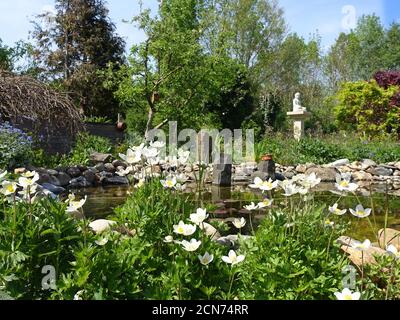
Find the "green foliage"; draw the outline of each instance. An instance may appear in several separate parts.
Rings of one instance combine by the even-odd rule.
[[[354,129],[369,136],[384,136],[388,134],[395,134],[400,133],[400,106],[389,104],[392,98],[400,88],[393,86],[386,89],[379,87],[375,80],[371,80],[370,82],[360,81],[352,83],[344,83],[337,95],[338,103],[335,113],[339,127],[348,130]]]
[[[91,116],[93,117],[86,117],[85,119],[85,123],[90,123],[107,124],[112,124],[113,122],[112,120],[107,117],[95,116]]]
[[[384,163],[396,161],[400,158],[400,151],[399,144],[388,139],[378,140],[367,140],[343,133],[327,136],[323,136],[319,137],[313,136],[306,137],[298,143],[293,137],[282,134],[270,135],[266,136],[263,140],[257,143],[255,147],[257,160],[264,154],[272,154],[277,163],[285,165],[296,165],[300,163],[305,163],[326,164],[343,158],[347,158],[351,161],[359,161],[363,159],[371,159],[379,163]]]

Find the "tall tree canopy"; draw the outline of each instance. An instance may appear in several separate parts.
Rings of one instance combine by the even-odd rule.
[[[115,26],[108,17],[108,10],[103,0],[57,0],[55,8],[57,12],[55,16],[49,12],[39,15],[40,22],[36,22],[33,34],[36,42],[35,58],[39,65],[41,79],[57,83],[64,89],[70,92],[75,101],[87,114],[106,115],[113,115],[117,106],[113,98],[112,91],[105,89],[102,84],[103,80],[98,71],[106,68],[110,62],[117,66],[123,61],[124,41],[115,34]]]

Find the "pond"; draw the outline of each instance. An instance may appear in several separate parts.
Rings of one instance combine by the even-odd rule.
[[[339,208],[355,208],[357,204],[361,203],[366,208],[374,208],[375,215],[371,215],[371,219],[372,223],[378,230],[384,227],[385,215],[388,211],[388,222],[387,227],[400,230],[400,197],[385,192],[385,185],[372,185],[370,191],[359,192],[355,195],[350,193],[346,197],[342,197],[335,189],[334,184],[320,184],[313,194],[313,202],[320,205],[326,204],[326,208],[339,200]],[[242,210],[244,205],[247,205],[253,202],[257,203],[265,197],[262,193],[250,188],[246,185],[236,185],[229,188],[207,185],[200,195],[195,191],[195,186],[189,184],[186,192],[190,201],[194,201],[196,206],[204,206],[204,204],[214,204],[216,209],[212,217],[219,219],[245,215],[245,211]],[[131,187],[124,187],[120,186],[114,187],[105,187],[81,189],[74,191],[78,197],[88,196],[87,202],[84,207],[85,216],[91,218],[105,218],[113,213],[114,209],[123,204],[130,193],[136,190]],[[368,220],[356,218],[348,212],[345,216],[336,218],[350,222],[350,229],[348,235],[357,239],[373,238],[371,227]],[[280,192],[275,192],[273,196],[275,206],[283,206],[287,200]],[[256,225],[265,217],[265,213],[254,216],[254,224]],[[304,202],[300,201],[299,196],[293,196],[294,205],[304,204]]]

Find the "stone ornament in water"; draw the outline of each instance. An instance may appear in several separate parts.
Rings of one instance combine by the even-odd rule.
[[[293,100],[293,111],[295,112],[302,111],[306,111],[308,110],[304,107],[302,107],[300,97],[301,99],[301,94],[296,92],[295,97]]]

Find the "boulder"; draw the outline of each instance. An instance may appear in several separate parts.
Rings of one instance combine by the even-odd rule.
[[[61,187],[65,187],[68,186],[72,178],[66,173],[64,172],[59,172],[57,176],[57,178],[59,181]]]
[[[103,163],[99,163],[95,165],[94,168],[96,170],[99,172],[107,171],[106,170],[106,169]]]
[[[394,245],[400,252],[400,231],[394,230],[395,229],[386,228],[386,235],[385,233],[385,229],[382,229],[378,231],[379,241],[380,247],[385,248],[390,245]]]
[[[104,184],[113,185],[127,185],[129,184],[129,180],[125,177],[114,176],[112,177],[108,177],[104,178],[103,182]]]
[[[39,180],[37,182],[38,184],[42,184],[47,183],[57,186],[61,186],[60,180],[55,177],[46,173],[44,174],[40,174]]]
[[[63,188],[49,183],[44,183],[40,186],[42,186],[42,188],[47,190],[56,195],[58,195],[66,191],[67,190]]]
[[[86,170],[82,175],[89,183],[94,184],[96,180],[96,175],[94,171],[90,170]]]
[[[369,173],[373,175],[380,176],[391,176],[393,174],[393,170],[382,166],[377,166],[379,167],[373,167],[366,171]]]
[[[307,170],[307,166],[303,164],[299,165],[298,165],[295,170],[299,173],[303,173],[302,174],[306,172]]]
[[[107,163],[105,164],[104,165],[105,171],[113,173],[117,170],[116,169],[112,163]]]
[[[80,176],[82,177],[75,178],[70,181],[70,187],[73,188],[82,188],[91,187],[92,185],[92,184],[88,182],[85,178],[86,177]]]
[[[57,170],[49,169],[47,170],[47,174],[51,175],[56,176],[58,175],[58,171]]]
[[[371,174],[364,171],[357,171],[352,173],[352,178],[357,181],[368,181],[373,179],[373,176]]]
[[[114,160],[112,163],[114,167],[118,169],[118,167],[123,167],[123,169],[126,169],[128,165],[123,161],[121,160]]]
[[[241,236],[235,235],[229,235],[225,237],[221,237],[217,239],[216,238],[216,242],[222,245],[229,247],[237,247],[239,240],[239,236],[242,240],[246,241],[253,238],[252,236],[240,235]]]
[[[361,161],[361,166],[362,170],[366,170],[377,165],[376,162],[370,159],[365,159]]]
[[[342,159],[338,160],[327,165],[327,167],[337,167],[349,165],[350,163],[349,159]]]
[[[67,174],[73,178],[76,178],[80,176],[81,174],[81,170],[76,166],[72,167],[71,167],[67,169]]]
[[[330,167],[313,167],[308,169],[305,173],[306,175],[310,175],[314,172],[316,174],[317,178],[320,178],[322,182],[336,182],[338,177],[340,177],[340,173],[336,168]]]
[[[90,161],[94,163],[104,163],[109,161],[112,157],[112,155],[111,154],[107,154],[95,152],[96,153],[92,153],[89,157]]]

